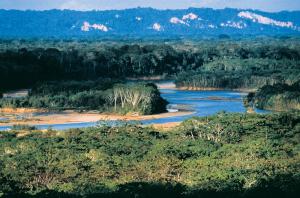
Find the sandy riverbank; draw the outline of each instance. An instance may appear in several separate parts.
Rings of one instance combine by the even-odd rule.
[[[170,81],[168,81],[164,82],[156,83],[157,87],[160,89],[176,89],[176,86],[174,82]]]
[[[146,120],[163,118],[188,115],[192,114],[194,112],[187,112],[189,111],[181,112],[174,112],[151,115],[140,116],[138,115],[124,115],[106,114],[102,114],[91,112],[80,113],[72,111],[62,111],[64,112],[56,113],[43,114],[24,120],[13,120],[6,123],[0,123],[0,126],[9,126],[17,124],[38,125],[57,124],[76,123],[95,122],[101,120],[120,120],[124,121],[139,120]]]
[[[47,110],[45,109],[28,108],[27,108],[0,108],[0,114],[16,114],[31,113],[40,113],[47,112]]]
[[[182,90],[197,91],[228,91],[226,90],[230,91],[243,92],[247,93],[251,92],[255,92],[257,89],[244,88],[236,89],[226,89],[222,88],[206,87],[177,87],[178,90]]]

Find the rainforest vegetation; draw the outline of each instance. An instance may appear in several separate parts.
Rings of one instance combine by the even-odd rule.
[[[39,83],[32,88],[28,97],[18,98],[2,98],[0,101],[0,107],[5,108],[19,108],[23,107],[28,108],[41,108],[51,110],[68,110],[72,109],[79,110],[97,110],[103,112],[112,112],[125,114],[131,112],[137,112],[141,114],[149,114],[160,113],[166,111],[166,106],[167,102],[161,98],[160,94],[157,88],[154,84],[144,83],[127,84],[121,83],[115,80],[107,79],[99,79],[95,81],[54,81]]]
[[[267,84],[282,82],[290,84],[299,79],[300,43],[298,38],[273,39],[269,38],[256,39],[232,40],[184,41],[134,41],[130,42],[96,41],[63,41],[43,40],[39,41],[21,40],[0,40],[0,91],[21,88],[28,88],[37,82],[53,80],[92,80],[105,77],[122,79],[130,77],[134,78],[154,76],[176,79],[177,87],[195,87],[244,88],[257,88]]]
[[[278,83],[292,84],[300,78],[300,70],[299,64],[300,62],[287,60],[283,61],[264,59],[250,59],[244,60],[236,59],[234,60],[221,60],[210,63],[206,65],[202,68],[195,71],[182,72],[178,74],[176,81],[177,88],[178,87],[189,89],[256,89],[266,85],[272,85]]]
[[[288,110],[288,112],[261,114],[228,114],[224,112],[208,117],[194,117],[167,131],[148,126],[123,122],[109,123],[101,122],[97,127],[61,131],[49,130],[40,130],[34,126],[22,125],[13,126],[10,131],[0,132],[0,197],[161,197],[223,197],[249,198],[254,197],[298,197],[300,193],[300,116],[299,111],[300,43],[299,38],[255,38],[257,39],[234,40],[229,39],[193,41],[120,41],[74,40],[70,41],[50,40],[0,40],[0,108],[7,107],[15,108],[22,107],[55,110],[96,110],[100,112],[152,114],[166,111],[166,102],[161,96],[155,84],[145,82],[139,83],[135,81],[143,78],[174,79],[177,87],[191,89],[259,89],[251,94],[244,100],[247,106],[276,110]],[[20,98],[1,98],[1,93],[17,89],[30,89],[28,97]]]
[[[291,85],[286,84],[282,84],[266,85],[259,89],[257,92],[253,93],[249,93],[246,100],[248,105],[256,107],[262,109],[281,111],[300,110],[300,80],[295,83]]]
[[[291,113],[269,114],[264,115],[252,114],[232,114],[220,113],[214,116],[199,118],[195,117],[184,122],[179,126],[171,131],[165,132],[149,127],[143,127],[124,123],[114,127],[102,125],[98,127],[82,129],[71,129],[67,131],[55,131],[50,129],[42,132],[30,127],[15,128],[8,132],[0,132],[0,197],[30,197],[34,195],[38,197],[272,197],[295,197],[299,196],[300,174],[300,118],[299,114]]]

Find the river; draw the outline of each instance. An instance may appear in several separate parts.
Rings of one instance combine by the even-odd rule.
[[[190,110],[195,113],[189,115],[172,117],[141,121],[141,123],[146,124],[160,124],[172,122],[179,122],[193,116],[205,116],[212,115],[221,111],[230,112],[243,113],[247,112],[243,104],[242,98],[246,93],[230,91],[190,91],[186,90],[166,89],[160,89],[162,97],[166,99],[169,103],[168,108],[169,111]],[[42,125],[36,126],[40,129],[46,129],[50,127],[57,130],[63,130],[73,128],[89,127],[94,126],[98,123],[94,122],[86,122],[84,123],[70,123],[64,124]],[[10,128],[9,126],[0,126],[0,130],[6,130]],[[255,110],[259,113],[266,112],[261,110]]]

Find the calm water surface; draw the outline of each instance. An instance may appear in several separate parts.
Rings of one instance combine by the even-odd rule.
[[[235,92],[231,91],[191,91],[183,90],[161,89],[162,97],[166,99],[170,103],[168,107],[170,111],[176,111],[179,109],[185,109],[192,110],[194,113],[190,115],[155,119],[142,121],[143,124],[156,124],[172,122],[177,122],[182,121],[190,117],[197,116],[205,116],[212,115],[221,111],[230,112],[243,113],[247,111],[243,105],[242,98],[246,93]],[[87,123],[69,123],[65,124],[43,125],[36,126],[41,129],[46,129],[50,127],[57,130],[61,130],[73,128],[89,127],[94,126],[98,123],[95,122],[91,122]],[[11,127],[5,126],[0,126],[0,130],[6,130]],[[266,111],[259,110],[255,110],[259,113],[263,113]]]

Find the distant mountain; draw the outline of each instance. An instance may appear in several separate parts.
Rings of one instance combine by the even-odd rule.
[[[58,38],[87,37],[94,36],[98,37],[112,36],[126,38],[123,36],[135,36],[139,37],[150,36],[189,36],[198,37],[218,35],[222,34],[235,35],[300,35],[300,11],[271,13],[254,10],[224,9],[218,10],[203,8],[193,8],[178,10],[158,10],[150,8],[137,8],[135,9],[100,11],[89,11],[85,12],[66,10],[32,11],[4,10],[0,10],[0,38],[7,38],[54,37]]]

